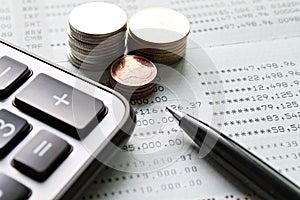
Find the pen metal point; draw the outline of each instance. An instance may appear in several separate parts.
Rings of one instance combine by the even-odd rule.
[[[178,121],[179,124],[181,120],[185,115],[185,114],[181,112],[179,112],[169,107],[166,107],[166,110],[172,114],[174,118]]]

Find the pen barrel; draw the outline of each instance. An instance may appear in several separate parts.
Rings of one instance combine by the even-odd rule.
[[[219,132],[215,129],[204,123],[199,121],[196,119],[187,115],[180,121],[180,127],[188,133],[189,135],[200,148],[205,150],[207,154],[242,182],[257,195],[265,199],[281,199],[283,200],[300,199],[300,188],[289,180],[253,154],[237,143]]]

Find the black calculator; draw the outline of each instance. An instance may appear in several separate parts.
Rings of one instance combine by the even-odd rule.
[[[135,115],[127,100],[118,93],[102,85],[80,76],[71,73],[43,59],[4,41],[0,40],[0,200],[41,199],[77,199],[90,180],[100,172],[103,167],[114,155],[120,151],[119,147],[126,142],[135,127]]]

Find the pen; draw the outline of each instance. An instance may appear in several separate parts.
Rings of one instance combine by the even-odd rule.
[[[240,145],[212,127],[201,121],[189,115],[182,112],[176,111],[168,107],[166,109],[171,113],[178,123],[181,128],[187,133],[198,146],[207,150],[208,155],[226,169],[230,173],[232,174],[257,195],[265,199],[278,199],[283,200],[300,199],[300,188],[260,159]]]

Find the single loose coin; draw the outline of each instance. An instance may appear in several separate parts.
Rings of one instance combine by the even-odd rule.
[[[117,82],[123,85],[128,86],[134,86],[132,87],[142,86],[152,82],[155,78],[157,75],[157,69],[155,65],[149,60],[143,57],[134,55],[127,55],[118,59],[111,65],[110,74],[113,79]]]
[[[92,2],[90,3],[82,4],[71,11],[68,19],[70,27],[75,30],[77,30],[84,34],[97,35],[111,34],[121,29],[126,25],[127,21],[127,16],[125,12],[119,7],[113,4],[104,2]]]
[[[160,44],[163,43],[170,43],[179,41],[185,38],[189,34],[190,30],[190,24],[188,20],[185,16],[178,12],[174,10],[166,8],[154,7],[156,8],[150,8],[142,10],[138,12],[132,16],[129,22],[129,30],[132,35],[147,42]]]

